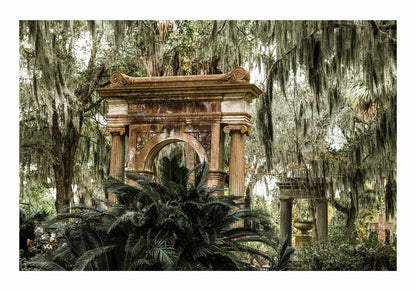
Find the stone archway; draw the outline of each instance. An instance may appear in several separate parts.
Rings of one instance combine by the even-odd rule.
[[[314,201],[316,205],[316,227],[319,243],[326,243],[328,236],[328,201],[326,197],[326,184],[324,179],[320,178],[312,179],[312,181],[308,181],[304,176],[300,178],[285,178],[281,181],[277,183],[279,189],[280,211],[280,221],[279,240],[282,241],[288,236],[288,242],[291,246],[292,228],[292,205],[294,200],[298,200],[305,199]]]
[[[184,142],[192,148],[198,155],[200,161],[208,161],[208,158],[204,148],[197,139],[196,139],[190,135],[183,132],[174,132],[172,133],[161,133],[153,138],[148,142],[145,145],[138,156],[137,165],[137,171],[145,175],[153,173],[152,168],[153,163],[156,156],[160,150],[169,144],[180,141]]]
[[[108,102],[109,107],[106,134],[112,134],[112,145],[110,171],[111,176],[124,182],[124,171],[135,172],[146,175],[152,175],[151,166],[156,155],[165,145],[177,141],[184,141],[189,151],[196,151],[200,160],[206,160],[210,167],[208,186],[223,186],[226,174],[224,170],[224,146],[225,134],[230,134],[231,138],[229,181],[230,194],[244,196],[244,139],[245,135],[251,135],[249,107],[252,100],[260,95],[261,91],[257,86],[249,83],[249,73],[240,67],[236,67],[231,73],[215,75],[181,76],[136,78],[116,72],[111,75],[109,88],[97,89],[99,95]],[[126,135],[128,139],[127,156],[125,152]],[[127,169],[124,168],[127,159]]]

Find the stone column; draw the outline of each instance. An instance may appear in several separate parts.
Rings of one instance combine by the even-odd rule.
[[[317,199],[316,202],[317,215],[317,219],[316,223],[319,242],[320,243],[326,243],[328,236],[328,204],[326,200],[327,199]]]
[[[230,194],[238,196],[244,196],[245,180],[244,178],[245,162],[244,135],[238,130],[231,130],[231,139],[230,162],[229,169],[230,173],[229,180],[229,184]]]
[[[229,172],[229,191],[231,195],[239,196],[244,197],[245,181],[245,160],[244,137],[245,134],[251,135],[251,132],[248,126],[244,125],[229,125],[224,127],[224,131],[226,134],[230,133],[231,137],[230,161]]]
[[[244,136],[246,133],[251,136],[251,131],[248,126],[244,125],[229,125],[224,127],[224,133],[230,133],[231,137],[230,159],[229,172],[229,191],[230,195],[239,196],[244,198],[245,192],[245,159]],[[244,227],[244,221],[234,223],[234,227]]]
[[[288,245],[292,246],[291,245],[292,235],[292,207],[293,199],[291,198],[280,198],[280,224],[279,237],[279,241],[282,243],[286,237],[287,235],[288,237]]]
[[[125,155],[125,129],[123,125],[123,127],[111,128],[113,127],[107,128],[106,133],[107,135],[111,133],[112,137],[111,157],[110,162],[110,171],[109,175],[114,178],[124,183],[124,177]],[[109,200],[116,202],[115,195],[110,193],[109,196]]]

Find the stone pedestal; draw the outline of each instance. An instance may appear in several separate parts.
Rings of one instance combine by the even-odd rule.
[[[305,235],[301,234],[296,236],[295,237],[295,248],[303,248],[311,246],[311,242],[312,238],[310,235]]]
[[[299,221],[294,223],[295,228],[296,228],[301,231],[301,233],[295,236],[295,247],[297,248],[301,248],[311,246],[311,242],[312,238],[309,234],[309,229],[310,231],[313,227],[313,222],[309,221]]]

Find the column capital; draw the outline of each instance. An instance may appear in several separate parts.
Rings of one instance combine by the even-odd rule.
[[[291,197],[279,195],[278,197],[280,201],[284,201],[293,202],[295,199]]]
[[[118,133],[120,135],[125,135],[126,133],[126,129],[124,125],[119,125],[121,126],[107,126],[106,130],[105,130],[104,134],[108,136],[108,135]]]
[[[226,125],[223,129],[223,130],[225,134],[229,134],[232,131],[240,131],[240,133],[245,134],[246,134],[249,136],[253,135],[252,134],[252,131],[249,125],[241,124],[229,124],[231,125]]]

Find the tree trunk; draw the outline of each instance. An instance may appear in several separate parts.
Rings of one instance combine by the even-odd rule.
[[[70,204],[74,202],[73,198],[74,194],[73,195],[72,185],[74,173],[75,155],[79,141],[81,128],[77,132],[71,120],[68,124],[69,129],[67,135],[63,136],[58,123],[58,114],[55,109],[53,113],[52,136],[55,143],[53,148],[53,152],[55,160],[53,167],[55,175],[56,197],[55,206],[57,213],[65,212],[69,211]]]
[[[349,210],[347,214],[346,226],[345,239],[350,240],[355,227],[356,211],[356,209],[353,205]]]
[[[346,226],[345,239],[349,240],[354,230],[354,225],[356,217],[356,213],[357,213],[355,205],[352,200],[352,207],[348,208],[340,204],[336,201],[334,199],[334,205],[337,210],[342,212],[346,214],[347,216],[346,223],[345,228]]]

